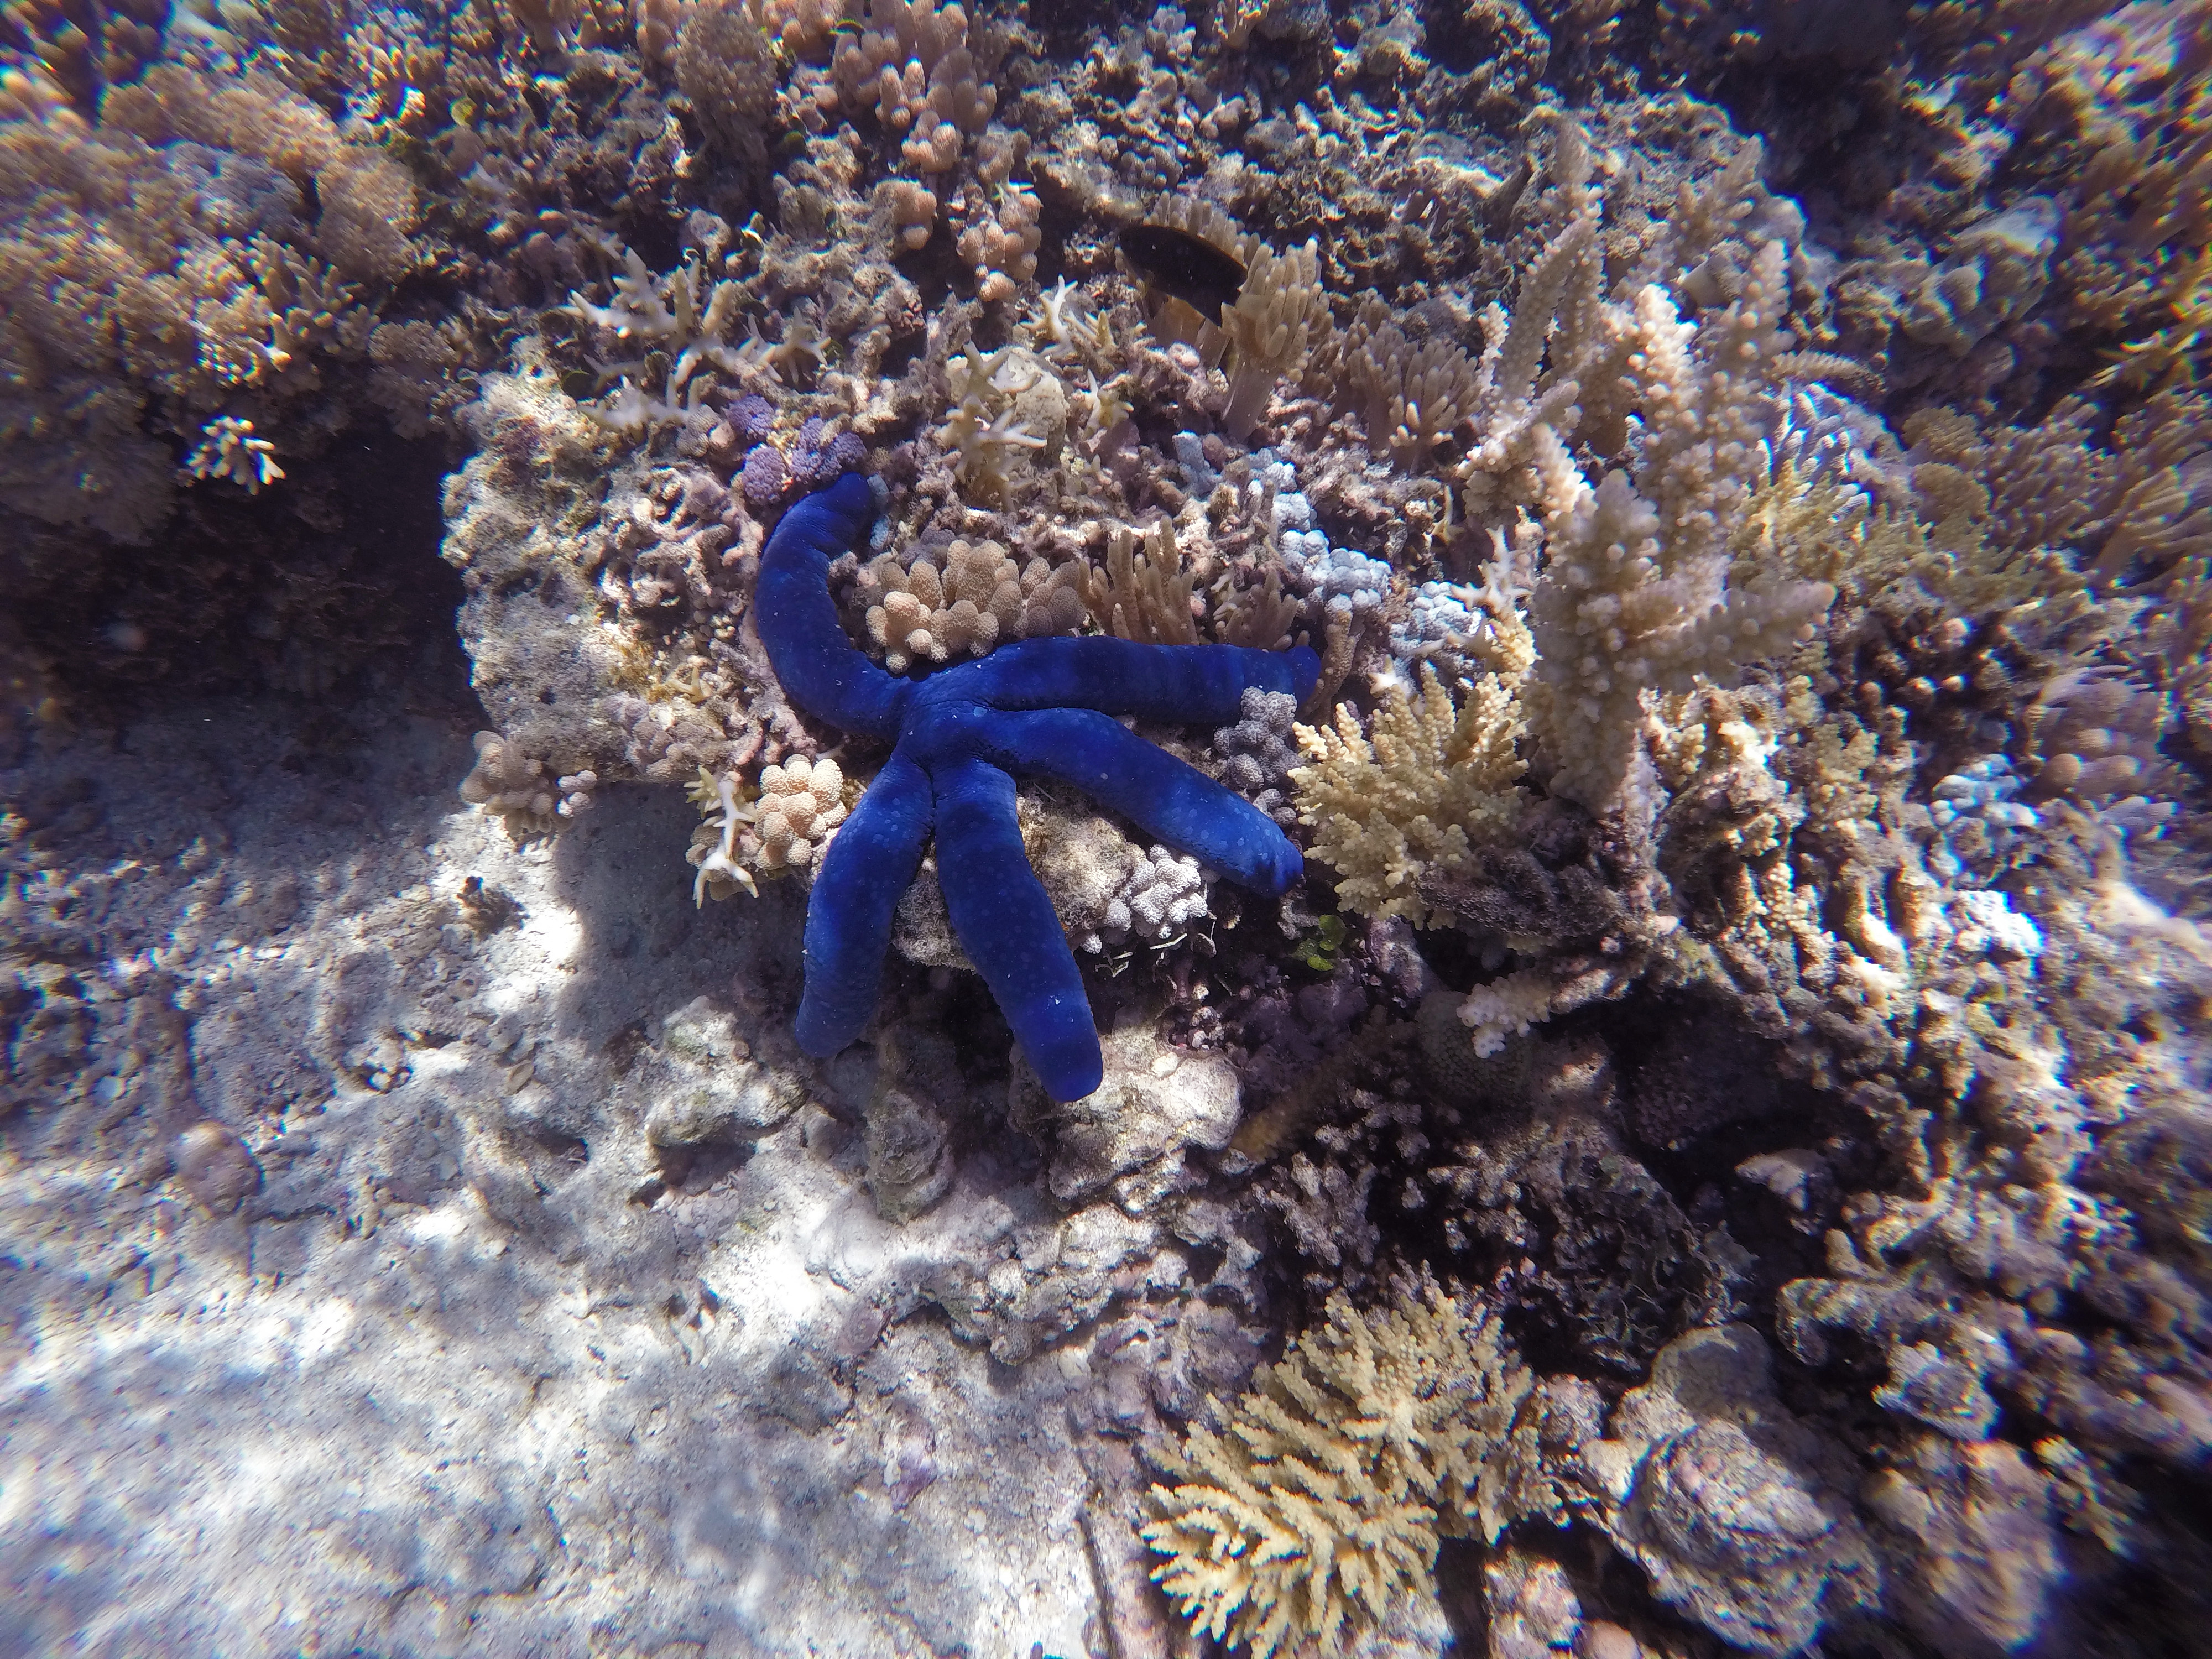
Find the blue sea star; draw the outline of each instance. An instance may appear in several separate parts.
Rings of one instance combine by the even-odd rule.
[[[1101,1049],[1079,974],[1048,897],[1030,866],[1016,819],[1013,772],[1046,776],[1075,785],[1133,822],[1153,839],[1192,855],[1243,886],[1278,896],[1302,875],[1302,855],[1273,821],[1240,797],[1124,728],[1113,716],[1216,725],[1233,723],[1247,687],[1307,696],[1319,673],[1316,653],[1302,645],[1280,653],[1217,645],[1158,647],[1100,636],[1029,640],[919,680],[898,679],[866,657],[845,634],[829,592],[829,564],[867,532],[877,509],[866,480],[849,471],[791,507],[765,546],[756,593],[757,627],[787,696],[803,710],[845,731],[891,744],[893,751],[823,858],[805,926],[805,988],[795,1029],[804,1049],[826,1058],[857,1038],[875,1011],[896,909],[935,830],[939,880],[954,930],[1004,1012],[1020,1049],[1054,1099],[1070,1102],[1094,1091],[1103,1078]]]

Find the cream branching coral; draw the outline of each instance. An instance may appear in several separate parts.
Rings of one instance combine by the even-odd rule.
[[[1551,975],[1540,969],[1523,969],[1505,975],[1497,981],[1474,986],[1455,1012],[1460,1022],[1470,1030],[1474,1054],[1484,1059],[1497,1054],[1512,1037],[1523,1035],[1552,1015],[1557,988]]]
[[[848,814],[850,787],[835,760],[797,756],[761,769],[757,793],[747,797],[737,775],[702,772],[688,793],[706,819],[694,834],[687,858],[698,872],[694,885],[695,905],[708,896],[726,900],[739,888],[757,897],[755,875],[809,870],[817,863]]]
[[[1728,535],[1754,493],[1770,481],[1765,417],[1790,342],[1777,325],[1786,303],[1785,249],[1771,242],[1757,257],[1735,301],[1700,325],[1683,323],[1663,290],[1649,285],[1634,300],[1628,382],[1644,429],[1631,473],[1612,468],[1592,487],[1548,428],[1537,430],[1535,464],[1543,479],[1547,562],[1529,599],[1529,618],[1539,655],[1529,696],[1530,724],[1553,762],[1553,789],[1597,811],[1621,800],[1642,742],[1644,692],[1687,690],[1699,679],[1731,684],[1745,665],[1774,655],[1808,633],[1835,598],[1832,584],[1791,580],[1776,566],[1736,568]]]
[[[1514,784],[1525,768],[1516,750],[1524,726],[1513,688],[1495,673],[1484,674],[1459,706],[1425,663],[1416,694],[1394,684],[1374,717],[1372,735],[1364,735],[1349,705],[1339,705],[1334,726],[1296,728],[1306,763],[1291,773],[1301,822],[1315,830],[1312,854],[1337,869],[1339,900],[1348,908],[1376,918],[1402,915],[1424,927],[1434,918],[1419,888],[1425,875],[1463,870],[1475,847],[1509,832],[1518,819],[1523,798]]]
[[[198,478],[226,477],[243,486],[251,495],[287,475],[275,459],[275,444],[253,434],[253,422],[224,416],[208,422],[203,428],[203,441],[186,463],[188,470]]]
[[[1149,644],[1188,645],[1200,642],[1194,599],[1195,571],[1187,566],[1172,524],[1159,519],[1144,527],[1116,526],[1110,532],[1105,563],[1085,565],[1081,576],[1081,598],[1102,630],[1115,636]]]
[[[1166,1560],[1153,1574],[1204,1634],[1231,1639],[1261,1659],[1287,1650],[1337,1656],[1427,1584],[1440,1530],[1456,1534],[1473,1522],[1493,1540],[1502,1528],[1503,1461],[1493,1455],[1510,1438],[1516,1409],[1532,1385],[1486,1309],[1471,1295],[1450,1295],[1431,1281],[1390,1310],[1358,1313],[1341,1292],[1329,1297],[1325,1323],[1306,1334],[1227,1411],[1225,1433],[1199,1426],[1162,1461],[1178,1484],[1152,1487],[1143,1536]]]

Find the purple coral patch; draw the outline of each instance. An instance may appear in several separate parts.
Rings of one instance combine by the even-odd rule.
[[[757,510],[774,506],[782,499],[789,477],[783,454],[773,445],[763,443],[753,448],[747,456],[742,471],[741,487],[747,504]]]
[[[866,445],[855,434],[842,433],[824,447],[817,447],[821,435],[819,422],[810,421],[800,435],[806,447],[793,464],[793,476],[801,488],[811,490],[825,486],[844,472],[860,469],[866,459]],[[807,429],[811,429],[814,441],[806,443]]]
[[[754,393],[744,396],[728,410],[727,417],[730,424],[743,443],[750,446],[763,443],[771,433],[775,415],[774,405],[765,397]]]

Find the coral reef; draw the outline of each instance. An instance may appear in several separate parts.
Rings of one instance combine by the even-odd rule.
[[[1639,1654],[2183,1650],[2212,1618],[2199,1498],[2212,1429],[2204,1016],[2212,1004],[2212,455],[2211,32],[2186,0],[1828,6],[1276,0],[1127,10],[986,0],[11,0],[0,16],[0,1243],[13,1265],[0,1557],[11,1629],[40,1650],[580,1650]]]

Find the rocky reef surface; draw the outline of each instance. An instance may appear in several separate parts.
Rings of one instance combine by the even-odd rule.
[[[1246,0],[1159,9],[883,0],[6,1],[0,59],[0,1653],[1278,1656],[2157,1655],[2194,1650],[2212,1613],[2212,424],[2203,386],[2212,266],[2212,24],[2183,0],[1841,5]],[[1203,772],[1304,860],[1287,891],[1255,890],[1065,785],[1024,777],[1012,810],[1096,1024],[1103,1084],[1074,1101],[1026,1066],[962,935],[957,833],[905,889],[874,1019],[826,1059],[794,1040],[810,890],[893,749],[785,694],[756,605],[764,546],[798,501],[858,472],[873,516],[827,573],[834,649],[902,708],[941,670],[999,688],[1091,637],[1283,653],[1320,678],[1130,722],[1152,779]]]

